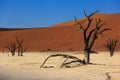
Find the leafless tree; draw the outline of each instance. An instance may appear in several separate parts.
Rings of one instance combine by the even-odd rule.
[[[109,50],[111,58],[114,54],[115,48],[118,42],[118,38],[114,38],[116,39],[110,39],[106,40],[106,44],[103,45]]]
[[[106,22],[102,22],[102,21],[99,17],[98,19],[96,18],[94,19],[91,17],[97,13],[99,12],[97,10],[96,12],[89,14],[91,15],[87,15],[85,11],[84,10],[84,14],[86,18],[87,25],[86,26],[82,26],[84,25],[76,19],[76,16],[75,19],[76,25],[79,25],[80,30],[82,31],[84,43],[84,60],[83,61],[87,64],[91,63],[90,62],[90,53],[93,46],[96,40],[97,38],[98,40],[98,37],[104,33],[106,31],[111,29],[107,28],[101,29],[102,26],[105,25]],[[95,20],[95,26],[93,27],[90,25],[94,22],[92,21]],[[90,29],[91,26],[93,29]]]
[[[65,54],[53,54],[55,55],[51,55],[46,58],[40,67],[43,68],[45,63],[46,63],[49,58],[54,57],[61,57],[66,58],[63,63],[62,63],[60,67],[61,67],[61,68],[65,66],[66,68],[67,66],[67,65],[72,63],[79,62],[80,65],[84,65],[85,63],[81,60],[78,58],[77,57]],[[73,61],[68,62],[67,63],[68,59],[73,59]]]
[[[28,47],[24,45],[25,40],[23,34],[19,37],[16,35],[15,34],[15,39],[17,44],[18,52],[18,56],[23,56],[23,54],[28,48]]]
[[[76,24],[74,25],[79,25],[80,29],[81,31],[82,29],[84,44],[84,56],[85,56],[83,60],[81,60],[78,58],[77,57],[63,54],[59,54],[51,55],[46,58],[41,66],[42,67],[43,67],[47,60],[52,57],[62,56],[62,57],[66,58],[62,65],[60,66],[62,67],[75,62],[79,62],[81,66],[81,63],[83,65],[91,63],[90,62],[90,54],[92,51],[91,50],[93,46],[96,39],[98,39],[99,36],[103,34],[103,32],[104,32],[111,29],[107,28],[101,29],[102,26],[105,25],[106,22],[101,22],[103,21],[99,18],[100,19],[95,19],[95,21],[96,23],[94,28],[92,29],[90,29],[91,25],[93,21],[93,20],[92,16],[96,14],[98,11],[95,12],[90,14],[91,15],[87,15],[85,11],[84,10],[84,14],[86,18],[87,19],[83,22],[87,21],[87,26],[84,27],[81,23],[82,22],[79,22],[76,18],[75,16],[75,20]],[[69,62],[65,62],[69,59],[73,59],[73,61]]]
[[[11,41],[9,42],[7,42],[5,46],[5,48],[6,48],[11,52],[12,56],[14,56],[17,48],[17,46],[16,42],[12,41],[14,42]]]

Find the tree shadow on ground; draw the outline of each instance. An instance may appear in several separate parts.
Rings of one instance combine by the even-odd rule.
[[[106,66],[106,64],[102,64],[96,63],[89,63],[89,65],[101,65]]]

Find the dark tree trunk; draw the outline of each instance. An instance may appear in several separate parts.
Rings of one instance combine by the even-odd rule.
[[[18,56],[20,56],[20,44],[18,47]]]
[[[20,56],[20,51],[18,49],[18,56]]]
[[[84,50],[84,57],[83,61],[87,64],[91,63],[90,62],[90,51],[86,50]]]
[[[110,50],[110,55],[112,58],[114,51],[114,50]]]
[[[13,57],[15,54],[15,52],[11,52],[12,54]]]

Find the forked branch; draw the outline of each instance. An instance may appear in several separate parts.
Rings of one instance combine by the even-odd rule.
[[[76,25],[77,23],[82,31],[83,35],[84,47],[84,51],[85,55],[84,60],[87,64],[90,62],[90,52],[97,38],[100,37],[101,34],[103,37],[102,33],[111,29],[107,28],[101,29],[103,25],[104,26],[106,23],[106,21],[102,22],[103,21],[99,18],[95,18],[95,21],[94,19],[95,22],[95,26],[92,27],[92,25],[90,25],[94,22],[93,21],[94,18],[92,16],[96,14],[98,11],[99,10],[95,11],[96,12],[89,14],[91,15],[87,15],[85,11],[84,10],[84,14],[86,18],[85,18],[87,22],[87,24],[88,25],[84,26],[78,21],[76,20],[78,19],[75,19]],[[90,28],[91,26],[92,28],[91,30]],[[89,33],[88,31],[89,29]]]

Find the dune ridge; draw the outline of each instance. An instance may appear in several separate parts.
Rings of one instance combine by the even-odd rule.
[[[24,35],[25,43],[29,48],[28,47],[28,51],[37,51],[35,52],[41,51],[45,51],[49,50],[54,51],[78,51],[83,50],[84,47],[82,37],[82,33],[79,29],[79,26],[75,25],[75,21],[73,20],[74,21],[63,22],[65,23],[58,24],[45,28],[41,28],[19,29],[8,29],[0,28],[0,51],[2,51],[4,46],[5,46],[6,42],[14,40],[14,35],[16,35],[20,36],[22,34]],[[101,18],[102,21],[106,21],[106,25],[102,27],[107,27],[113,30],[106,32],[105,33],[104,35],[107,37],[113,37],[120,36],[120,22],[119,24],[120,18],[120,13],[116,14],[107,14],[99,13],[95,15],[94,14],[93,18]],[[105,41],[106,40],[101,38],[97,40],[93,48],[93,50],[105,51],[106,50],[104,46]],[[84,26],[86,25],[86,21],[85,18],[81,18],[83,19],[79,19],[79,20]],[[115,50],[120,50],[120,44],[119,42]],[[91,27],[95,25],[95,22],[92,23]]]

